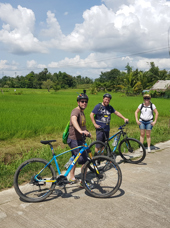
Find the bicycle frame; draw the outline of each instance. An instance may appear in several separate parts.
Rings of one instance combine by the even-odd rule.
[[[105,143],[107,148],[108,146],[109,150],[110,151],[111,151],[110,144],[109,146],[109,141],[117,136],[118,136],[117,145],[115,146],[114,147],[112,151],[113,154],[116,150],[118,146],[118,145],[122,134],[124,138],[125,135],[127,134],[123,131],[123,127],[127,124],[123,124],[125,125],[119,127],[118,129],[119,131],[115,134],[110,137],[111,138],[107,138],[105,132],[103,131],[105,135]]]
[[[67,153],[76,149],[80,149],[79,153],[77,155],[74,159],[73,161],[66,171],[63,175],[63,176],[67,177],[73,167],[76,163],[78,159],[82,154],[85,150],[89,149],[89,148],[86,142],[85,141],[84,145],[76,147],[61,153],[57,155],[54,152],[54,150],[51,144],[49,144],[53,155],[53,157],[48,163],[35,177],[35,179],[39,182],[57,182],[57,180],[49,180],[43,179],[45,180],[40,180],[37,178],[46,167],[54,160],[58,174],[59,175],[61,175],[61,173],[58,162],[57,161],[57,157],[61,156]],[[94,166],[96,170],[96,171],[98,175],[99,173],[96,167],[95,163],[94,162]],[[90,153],[92,152],[88,153],[90,158],[92,159],[92,154]]]

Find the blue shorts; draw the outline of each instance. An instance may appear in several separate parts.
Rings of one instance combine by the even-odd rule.
[[[81,146],[83,145],[83,141],[81,140],[73,140],[69,138],[68,137],[67,142],[68,144],[71,149],[76,147]],[[78,163],[81,164],[85,164],[88,159],[87,158],[87,151],[84,151],[82,155],[78,158]],[[72,152],[72,156],[73,155],[76,157],[80,150],[81,149],[77,149],[70,151]]]
[[[140,123],[139,127],[142,131],[143,130],[152,130],[153,126],[150,124],[154,121],[149,120],[151,121],[140,121],[141,125]]]

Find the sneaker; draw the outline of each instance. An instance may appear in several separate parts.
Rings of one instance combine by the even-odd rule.
[[[148,149],[148,153],[152,151],[151,150],[149,146]]]
[[[93,187],[93,185],[87,181],[86,180],[86,185],[87,183],[88,187],[92,189]],[[80,188],[84,188],[83,183],[82,185],[82,181],[81,181],[79,186]]]
[[[140,152],[143,152],[143,148],[141,146],[140,148]]]
[[[69,179],[69,184],[71,184],[71,185],[79,182],[79,180],[77,179],[71,180],[73,179]]]

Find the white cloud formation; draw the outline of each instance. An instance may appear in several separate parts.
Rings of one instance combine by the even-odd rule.
[[[11,8],[13,7],[9,4],[4,4],[0,3],[0,18],[4,23],[1,30],[0,31],[0,41],[4,43],[9,51],[10,52],[18,54],[29,53],[37,52],[42,53],[48,52],[47,51],[47,50],[38,40],[33,34],[34,30],[35,17],[33,11],[29,9],[22,7],[19,5],[17,9]]]
[[[0,60],[0,70],[16,70],[17,68],[18,62],[17,64],[14,60],[11,64],[6,60]]]
[[[160,47],[165,47],[167,44],[167,33],[170,23],[170,4],[163,0],[139,0],[115,1],[105,0],[106,5],[110,5],[110,9],[103,4],[99,6],[95,6],[83,13],[84,22],[81,24],[76,24],[74,29],[68,36],[64,36],[58,26],[52,24],[48,31],[51,35],[52,26],[55,30],[58,38],[53,37],[48,45],[52,47],[77,53],[80,53],[86,50],[105,53],[106,52],[132,53],[139,52],[143,50],[152,49]],[[113,3],[116,3],[118,7],[117,11],[114,11]],[[53,15],[53,21],[54,19],[54,13]]]
[[[27,68],[29,69],[33,69],[31,70],[36,69],[42,69],[46,68],[46,65],[44,64],[39,64],[34,60],[29,60],[31,61],[27,61]]]
[[[47,12],[47,17],[46,21],[47,25],[47,29],[44,29],[41,31],[42,35],[50,37],[52,37],[52,38],[57,40],[57,39],[61,40],[64,36],[62,33],[60,26],[56,18],[55,19],[55,14],[50,11]]]
[[[35,23],[35,16],[33,10],[19,6],[15,9],[9,4],[4,4],[0,3],[0,18],[3,23],[0,32],[0,40],[11,53],[18,54],[46,53],[56,49],[56,55],[58,50],[64,50],[66,54],[70,52],[75,53],[75,57],[70,58],[65,57],[61,60],[47,62],[45,66],[38,60],[27,61],[26,65],[28,69],[50,67],[48,68],[58,69],[64,67],[75,69],[85,69],[96,72],[106,69],[118,68],[122,71],[128,62],[135,68],[145,69],[148,62],[152,61],[159,64],[159,68],[163,68],[170,69],[169,65],[168,52],[167,48],[168,44],[168,30],[170,34],[170,2],[165,0],[102,0],[103,4],[89,8],[83,12],[83,22],[79,24],[75,24],[73,31],[67,35],[63,33],[55,14],[47,10],[47,18],[45,24],[42,22],[45,27],[40,33],[34,31]],[[5,60],[1,60],[1,69],[5,69],[8,64]],[[87,57],[82,57],[81,53],[86,53]],[[37,38],[41,36],[41,41]],[[164,54],[166,50],[167,55]]]

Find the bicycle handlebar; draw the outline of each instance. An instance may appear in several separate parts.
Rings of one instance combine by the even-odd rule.
[[[82,139],[85,140],[87,136],[88,137],[90,138],[91,137],[90,133],[87,135],[86,136],[83,132],[82,137]]]

